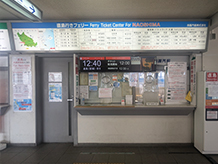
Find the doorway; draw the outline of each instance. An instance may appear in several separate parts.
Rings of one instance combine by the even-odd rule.
[[[73,142],[73,122],[72,117],[73,119],[73,85],[73,57],[60,58],[58,57],[43,57],[39,60],[40,62],[40,74],[37,76],[40,77],[40,88],[38,87],[41,91],[40,90],[41,96],[41,101],[42,129],[41,128],[42,134],[42,142],[47,143],[60,143]],[[39,119],[36,120],[39,121]]]

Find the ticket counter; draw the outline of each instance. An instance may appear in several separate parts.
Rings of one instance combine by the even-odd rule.
[[[193,117],[193,112],[196,106],[189,103],[185,98],[190,85],[189,80],[189,56],[162,56],[150,57],[145,55],[137,56],[105,56],[89,57],[80,55],[74,60],[78,60],[78,77],[75,83],[80,85],[75,87],[75,92],[78,87],[78,97],[75,108],[78,118],[78,144],[99,143],[157,143],[161,142],[166,143],[174,143],[191,142],[190,134],[185,127],[190,126],[192,129],[192,120],[190,123],[190,118]],[[178,138],[171,142],[169,135],[174,138],[179,134]],[[120,66],[119,63],[130,63],[126,66]],[[147,66],[143,61],[147,58],[148,60]],[[92,67],[86,67],[89,62]],[[98,63],[104,63],[103,66]],[[180,134],[182,130],[184,135]],[[145,68],[149,66],[150,61],[150,68]],[[108,69],[113,70],[108,72]],[[131,71],[132,68],[135,72]],[[134,128],[140,129],[139,131]]]

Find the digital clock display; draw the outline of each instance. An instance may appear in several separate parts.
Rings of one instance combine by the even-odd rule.
[[[80,57],[80,71],[83,72],[90,72],[97,71],[95,72],[101,71],[105,71],[104,67],[105,63],[105,57]]]
[[[83,62],[83,66],[86,67],[101,67],[102,63],[101,60],[92,60],[94,61],[90,60],[84,60]]]

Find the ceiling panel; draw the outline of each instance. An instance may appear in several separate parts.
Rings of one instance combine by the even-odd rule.
[[[0,7],[0,20],[16,20],[20,19],[20,18],[16,16],[11,13]]]
[[[63,1],[57,0],[31,0],[43,11],[43,15],[44,20],[53,20],[57,19],[62,20],[111,20],[117,19],[121,20],[128,19],[159,19],[157,18],[166,19],[186,19],[191,18],[189,19],[198,18],[196,19],[204,18],[208,18],[215,14],[218,10],[218,0],[163,0],[67,0]]]
[[[95,21],[120,20],[153,19],[196,19],[209,18],[215,14],[218,10],[218,0],[66,0],[62,1],[58,0],[30,0],[43,11],[43,20],[69,20],[76,21],[74,20]],[[11,20],[18,19],[25,19],[18,16],[16,14],[14,15],[5,11],[0,8],[0,20],[5,19]]]
[[[9,20],[25,20],[26,18],[22,15],[11,8],[2,2],[0,2],[0,20],[4,21]]]

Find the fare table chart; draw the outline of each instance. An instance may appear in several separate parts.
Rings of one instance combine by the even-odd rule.
[[[208,33],[208,21],[155,21],[149,22],[144,22],[58,22],[36,23],[12,23],[13,32],[16,50],[20,51],[31,50],[59,50],[63,51],[68,50],[114,50],[204,50],[206,49]]]

